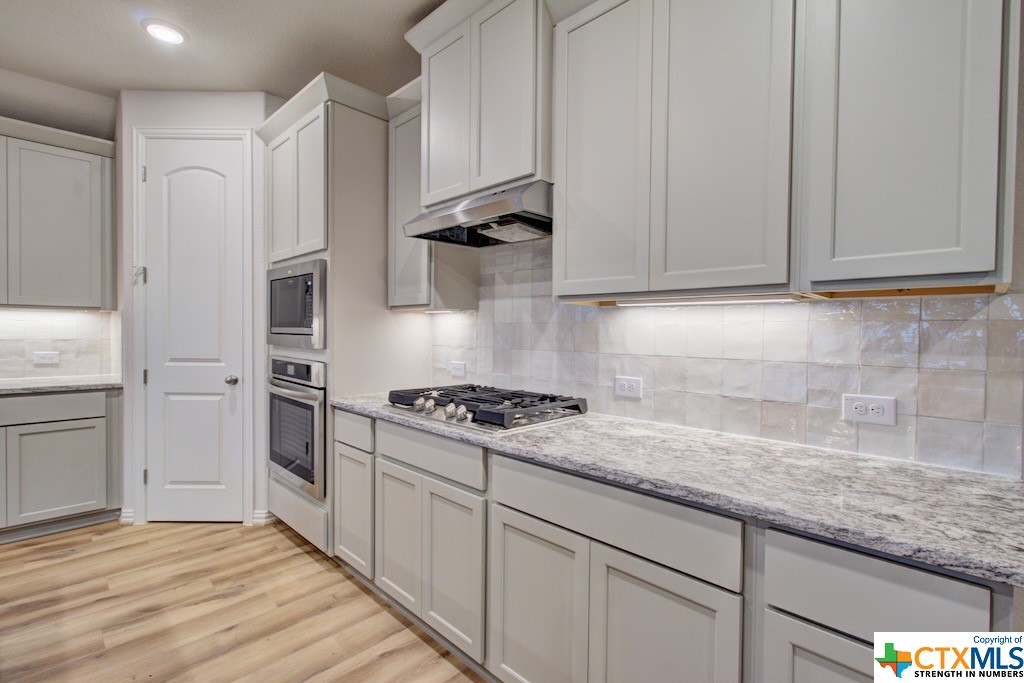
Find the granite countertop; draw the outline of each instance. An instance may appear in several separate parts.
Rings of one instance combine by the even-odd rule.
[[[0,379],[0,395],[9,395],[41,393],[119,389],[123,387],[121,378],[113,375],[93,375],[74,377],[43,377]]]
[[[593,413],[531,430],[494,436],[385,408],[385,393],[331,399],[331,405],[364,416],[411,426],[543,465],[559,468],[622,486],[757,519],[970,576],[1024,588],[1024,481],[894,460]]]

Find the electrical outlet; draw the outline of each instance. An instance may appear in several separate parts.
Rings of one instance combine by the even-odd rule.
[[[847,394],[842,395],[842,419],[846,421],[873,424],[895,426],[897,422],[896,403],[895,397]]]
[[[37,366],[46,365],[56,365],[60,363],[60,353],[55,351],[38,351],[33,353],[33,365]]]
[[[450,376],[455,377],[461,378],[466,376],[466,363],[462,361],[450,361]]]
[[[615,376],[615,395],[620,396],[634,398],[642,398],[643,388],[643,379],[639,377]]]

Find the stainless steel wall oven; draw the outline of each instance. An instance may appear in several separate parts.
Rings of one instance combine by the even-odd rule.
[[[269,465],[272,476],[319,501],[326,500],[325,474],[326,365],[321,362],[270,356],[269,397]]]

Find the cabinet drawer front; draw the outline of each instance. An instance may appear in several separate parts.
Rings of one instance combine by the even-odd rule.
[[[329,552],[327,528],[328,524],[326,511],[309,501],[305,497],[286,486],[271,478],[268,484],[268,505],[270,512],[305,538],[321,551]]]
[[[411,428],[379,421],[376,432],[377,448],[379,453],[428,471],[478,490],[486,490],[486,470],[484,452],[482,448]]]
[[[871,643],[874,631],[987,631],[990,627],[990,594],[987,588],[785,533],[773,530],[766,533],[765,594],[769,604]]]
[[[374,448],[373,439],[373,420],[362,416],[335,409],[334,414],[334,439],[338,441],[359,449],[368,453],[372,453]]]
[[[494,457],[492,465],[492,489],[494,500],[501,503],[736,592],[742,589],[742,522],[726,517],[505,457]]]
[[[73,393],[27,395],[0,398],[0,426],[105,417],[106,413],[105,392],[77,392]]]

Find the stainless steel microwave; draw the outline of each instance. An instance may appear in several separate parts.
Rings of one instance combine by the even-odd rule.
[[[325,349],[326,260],[320,259],[276,268],[268,271],[268,330],[267,341],[274,346],[313,349]]]

